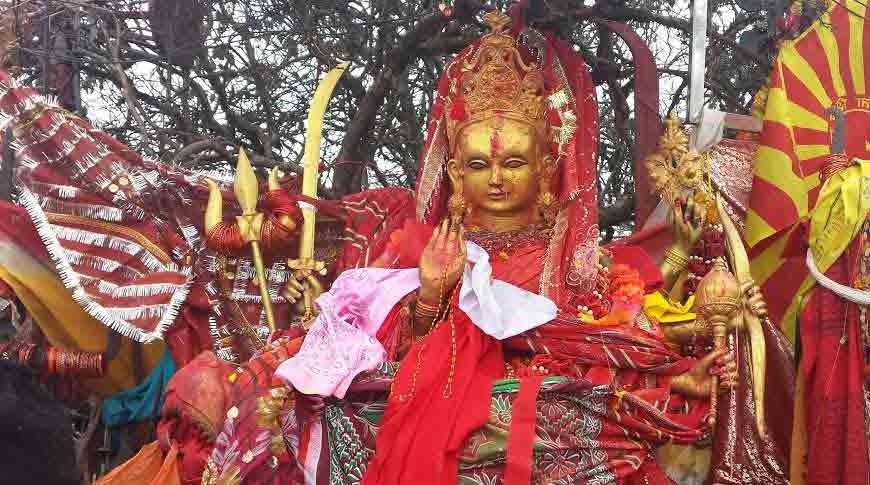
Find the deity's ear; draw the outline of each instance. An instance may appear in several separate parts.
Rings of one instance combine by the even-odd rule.
[[[447,170],[448,176],[450,180],[453,192],[460,192],[462,187],[462,179],[463,173],[462,169],[458,160],[454,159],[450,159],[447,163]]]

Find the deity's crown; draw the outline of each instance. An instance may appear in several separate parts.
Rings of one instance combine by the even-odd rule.
[[[510,22],[510,17],[498,11],[492,11],[484,16],[492,32],[483,36],[477,49],[461,64],[460,93],[454,93],[448,124],[449,137],[453,146],[457,134],[467,125],[497,115],[527,123],[546,136],[547,132],[546,100],[543,72],[536,63],[525,63],[520,52],[516,47],[514,37],[504,32]]]

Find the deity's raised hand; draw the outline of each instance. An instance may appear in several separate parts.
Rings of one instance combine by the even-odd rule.
[[[701,236],[703,231],[703,215],[704,208],[697,205],[694,201],[694,194],[691,196],[678,200],[673,209],[674,239],[674,244],[687,253],[693,248]]]
[[[466,252],[464,240],[464,228],[458,224],[452,225],[446,218],[436,229],[423,251],[420,261],[420,278],[421,282],[420,299],[429,304],[440,304],[456,286],[463,272],[466,258]]]

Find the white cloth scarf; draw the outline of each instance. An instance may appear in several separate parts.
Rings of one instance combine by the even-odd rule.
[[[864,306],[870,305],[870,292],[853,288],[848,286],[843,285],[832,280],[823,274],[818,268],[815,263],[811,250],[807,250],[806,264],[811,274],[821,286],[829,290],[844,299],[853,303]]]

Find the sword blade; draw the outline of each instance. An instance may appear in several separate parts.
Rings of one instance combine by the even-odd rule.
[[[307,121],[306,138],[303,159],[302,195],[313,198],[317,197],[320,157],[320,148],[324,115],[334,89],[342,75],[347,69],[349,63],[345,62],[332,69],[318,86],[316,90],[310,106]],[[303,217],[303,223],[300,235],[299,250],[299,259],[308,259],[313,258],[314,252],[315,219],[315,209],[309,204],[300,204]]]

